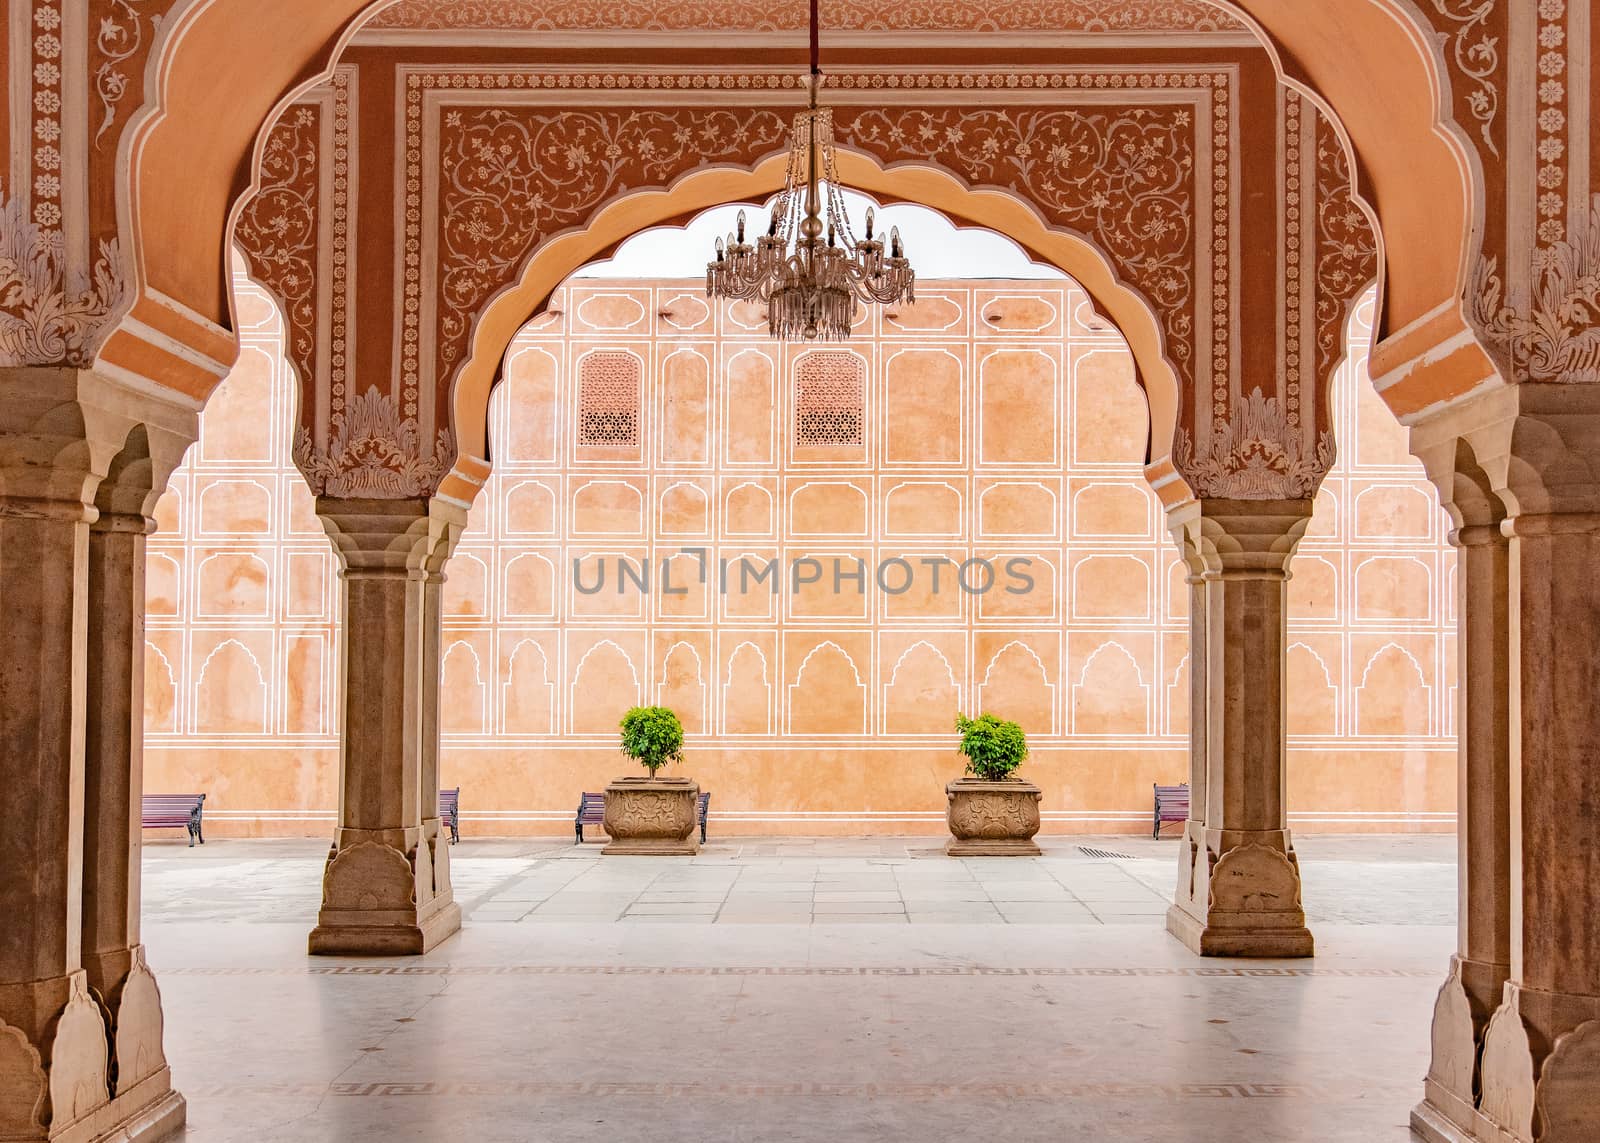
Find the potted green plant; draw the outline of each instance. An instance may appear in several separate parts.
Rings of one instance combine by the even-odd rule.
[[[622,753],[640,763],[648,773],[646,777],[620,777],[607,784],[603,826],[610,840],[602,852],[606,854],[662,855],[692,855],[698,852],[696,833],[699,786],[690,778],[658,776],[658,770],[681,759],[684,734],[680,721],[670,709],[659,707],[634,707],[625,714],[620,724]]]
[[[965,776],[947,784],[947,821],[952,838],[946,853],[957,856],[1038,855],[1041,851],[1033,839],[1040,829],[1040,788],[1014,775],[1028,753],[1025,735],[1019,725],[985,713],[972,720],[958,714],[955,727],[962,737],[957,750],[966,757]]]

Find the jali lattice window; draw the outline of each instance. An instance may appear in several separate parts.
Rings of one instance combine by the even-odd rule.
[[[639,431],[641,391],[641,365],[638,358],[626,352],[595,352],[584,357],[581,363],[577,444],[581,447],[638,447]]]
[[[842,351],[819,351],[806,354],[799,361],[796,374],[796,396],[795,445],[799,447],[856,446],[864,444],[864,362],[855,354]]]

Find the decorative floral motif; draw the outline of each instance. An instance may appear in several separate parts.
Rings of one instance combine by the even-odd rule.
[[[164,13],[147,9],[170,7],[170,0],[156,0],[142,13],[140,7],[144,0],[96,0],[91,6],[89,25],[93,32],[93,85],[102,111],[93,138],[95,148],[100,149],[117,138],[111,130],[117,120],[119,106],[131,88],[138,94],[138,79],[148,47],[144,16],[150,18],[149,39],[155,39]]]
[[[1230,416],[1214,425],[1210,455],[1196,458],[1189,430],[1180,427],[1174,449],[1174,461],[1199,496],[1232,499],[1304,499],[1313,495],[1320,476],[1331,468],[1335,456],[1332,431],[1320,432],[1314,454],[1307,455],[1301,443],[1301,434],[1291,429],[1282,403],[1275,397],[1266,397],[1257,387],[1243,404],[1234,406]]]
[[[368,26],[378,28],[561,30],[617,29],[635,31],[705,30],[784,31],[804,29],[808,15],[803,0],[757,5],[735,0],[562,0],[553,4],[528,0],[403,0],[379,13]],[[987,4],[972,0],[933,0],[901,5],[881,5],[862,0],[824,0],[821,15],[825,27],[846,30],[1115,31],[1137,30],[1214,31],[1243,29],[1236,19],[1200,0],[1064,0]]]
[[[1190,347],[1195,305],[1195,122],[1191,107],[1164,105],[1143,107],[1016,109],[942,108],[937,110],[836,108],[835,123],[839,144],[863,151],[888,164],[910,160],[938,164],[974,186],[1005,187],[1037,207],[1050,224],[1082,233],[1103,250],[1126,280],[1140,289],[1163,317],[1168,337],[1167,351],[1186,380],[1193,381]]]
[[[1369,221],[1354,199],[1345,148],[1332,124],[1320,114],[1316,123],[1317,155],[1316,315],[1317,326],[1316,377],[1318,384],[1327,385],[1344,353],[1344,337],[1349,310],[1377,276],[1377,243]]]
[[[1004,188],[1035,204],[1049,224],[1082,233],[1104,250],[1123,278],[1144,293],[1162,316],[1168,353],[1183,384],[1208,385],[1216,417],[1227,417],[1231,390],[1231,174],[1233,147],[1229,75],[1205,70],[1054,69],[1036,73],[967,71],[829,77],[830,87],[870,84],[927,93],[919,105],[872,111],[842,103],[835,111],[840,141],[887,164],[931,159],[970,185]],[[617,195],[664,186],[709,162],[748,166],[783,149],[790,109],[660,106],[669,91],[793,91],[797,80],[790,73],[542,72],[505,68],[406,72],[404,245],[422,250],[425,226],[437,226],[437,280],[426,298],[421,261],[409,259],[403,286],[401,345],[401,413],[413,417],[424,394],[436,400],[440,418],[448,417],[448,380],[465,359],[475,317],[491,296],[511,284],[530,253],[551,236],[583,224]],[[1006,91],[1129,91],[1128,105],[973,107],[941,96],[949,89]],[[653,92],[656,107],[622,109],[521,104],[514,92],[531,91],[629,91]],[[436,90],[507,91],[504,103],[451,105],[447,94],[430,103],[424,95]],[[437,162],[439,193],[424,223],[425,166]],[[1211,190],[1205,242],[1195,232],[1201,178]],[[438,115],[438,156],[425,154],[424,114]],[[1193,92],[1190,100],[1139,103],[1135,91]],[[1210,314],[1197,314],[1200,274],[1209,281]],[[1194,338],[1201,321],[1210,321],[1210,343]],[[427,331],[433,333],[432,360],[425,366]]]
[[[310,449],[321,394],[326,394],[330,427],[336,430],[345,413],[350,356],[348,342],[349,280],[350,118],[355,69],[342,67],[336,70],[329,88],[312,92],[306,100],[289,108],[268,133],[260,168],[261,187],[243,209],[233,237],[246,257],[251,276],[274,295],[286,322],[286,355],[297,373],[302,392],[300,411]],[[330,281],[318,277],[323,243],[329,244]],[[331,113],[332,154],[323,154],[324,120]],[[329,343],[324,354],[320,337],[326,318]]]
[[[447,429],[439,432],[431,455],[425,455],[417,418],[401,416],[394,398],[373,387],[356,397],[341,414],[334,416],[332,438],[325,453],[314,446],[309,430],[302,424],[295,432],[293,457],[316,495],[347,498],[412,498],[432,495],[455,461],[454,437]]]
[[[1498,158],[1501,153],[1496,137],[1500,98],[1501,69],[1498,0],[1431,0],[1436,17],[1434,23],[1448,36],[1450,56],[1458,72],[1466,82],[1460,86],[1465,92],[1463,99],[1466,110],[1480,126],[1479,134],[1488,153]]]
[[[291,106],[270,130],[262,154],[259,191],[248,201],[235,230],[235,241],[246,257],[251,276],[274,294],[285,317],[287,356],[296,370],[303,390],[310,393],[317,382],[317,339],[319,282],[317,272],[322,178],[319,159],[321,106],[313,102]]]
[[[1529,298],[1516,291],[1505,294],[1496,258],[1479,261],[1472,297],[1478,331],[1510,357],[1510,373],[1518,379],[1552,382],[1600,383],[1600,194],[1592,198],[1586,228],[1540,252],[1535,283]]]
[[[437,379],[446,379],[462,360],[473,321],[485,300],[512,281],[523,258],[550,236],[585,222],[610,197],[648,187],[662,187],[696,167],[714,163],[752,164],[786,147],[789,114],[778,110],[745,111],[719,108],[554,110],[522,107],[450,107],[444,112],[441,148]],[[412,393],[419,379],[407,337],[406,387]]]
[[[1543,79],[1538,88],[1540,110],[1536,121],[1537,133],[1536,153],[1538,161],[1537,239],[1540,257],[1548,263],[1554,247],[1567,237],[1567,163],[1565,95],[1567,79],[1567,33],[1564,23],[1567,13],[1566,0],[1542,0],[1538,8],[1540,53],[1538,57],[1538,72]]]
[[[1300,412],[1304,287],[1302,182],[1303,178],[1302,130],[1304,106],[1299,92],[1282,88],[1282,144],[1284,161],[1281,214],[1284,239],[1282,262],[1285,331],[1281,367],[1283,371],[1287,423],[1292,430],[1299,428]],[[1313,390],[1322,373],[1313,376]]]
[[[33,222],[21,197],[7,196],[0,186],[0,366],[63,364],[85,366],[92,360],[91,338],[123,300],[126,289],[117,239],[101,240],[92,275],[92,284],[80,291],[70,291],[66,284],[65,252],[62,231]]]
[[[352,284],[349,278],[349,204],[351,196],[350,120],[357,70],[352,67],[339,67],[335,72],[332,82],[333,110],[331,217],[332,226],[329,369],[330,373],[330,412],[336,415],[342,411],[347,394],[347,377],[351,356],[348,341],[348,324]],[[302,403],[303,411],[315,408],[312,404]]]

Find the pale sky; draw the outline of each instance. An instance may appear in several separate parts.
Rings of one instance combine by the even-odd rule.
[[[875,207],[877,229],[886,234],[890,226],[899,226],[906,253],[920,279],[1060,279],[1066,276],[1052,266],[1032,261],[1020,246],[997,232],[982,228],[958,228],[941,213],[919,205],[899,203],[884,207],[864,194],[848,189],[843,193],[852,225],[858,235],[863,233],[866,207]],[[583,267],[574,277],[628,279],[703,276],[706,264],[713,256],[715,239],[732,232],[739,209],[747,211],[747,235],[764,231],[770,207],[736,203],[710,208],[683,226],[644,230],[623,242],[612,258]]]

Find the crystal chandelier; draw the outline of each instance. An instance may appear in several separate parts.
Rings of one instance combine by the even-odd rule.
[[[861,303],[888,305],[915,302],[915,274],[904,253],[898,229],[892,227],[887,242],[874,236],[874,212],[869,208],[865,215],[865,238],[855,238],[836,176],[832,110],[818,107],[820,80],[817,0],[810,0],[811,64],[809,108],[795,117],[784,189],[773,204],[769,228],[752,246],[746,242],[744,211],[739,212],[736,232],[716,241],[716,257],[707,266],[707,297],[754,301],[767,307],[770,335],[776,339],[843,340],[849,338]]]

